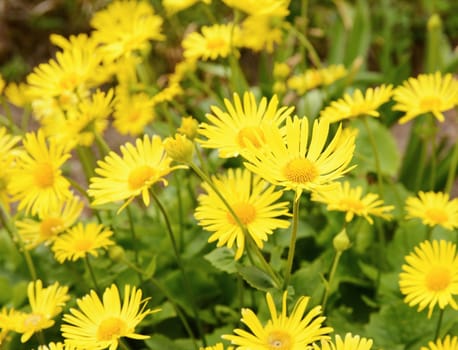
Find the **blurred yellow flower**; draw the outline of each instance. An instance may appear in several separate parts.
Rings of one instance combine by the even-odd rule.
[[[441,339],[437,339],[435,342],[431,341],[428,343],[428,347],[421,347],[421,350],[454,350],[458,349],[458,336],[450,337],[452,336],[448,335],[445,338]]]
[[[118,213],[128,205],[136,196],[141,195],[145,205],[148,206],[150,202],[149,188],[158,182],[162,182],[166,186],[167,182],[165,178],[173,170],[182,168],[185,166],[170,166],[172,159],[166,155],[163,142],[159,136],[155,135],[151,137],[144,135],[143,139],[137,138],[134,145],[129,142],[121,146],[121,156],[111,151],[102,161],[98,161],[98,168],[94,169],[98,176],[91,178],[88,193],[94,199],[92,204],[97,205],[126,200],[118,211]]]
[[[426,192],[420,191],[417,197],[408,197],[406,200],[406,208],[407,213],[406,218],[408,219],[417,218],[421,219],[424,225],[433,226],[439,225],[449,230],[453,230],[458,227],[458,200],[457,198],[450,200],[448,194],[440,192]]]
[[[381,115],[377,110],[381,105],[389,101],[392,95],[392,85],[382,85],[374,88],[368,88],[363,96],[362,90],[356,89],[352,95],[346,94],[341,99],[334,101],[320,113],[320,118],[326,120],[331,123],[345,119],[355,118],[361,116],[379,117]]]
[[[335,342],[327,341],[323,341],[319,347],[316,343],[313,346],[313,350],[370,350],[373,344],[373,340],[367,338],[361,337],[358,335],[353,335],[350,333],[346,333],[344,339],[343,339],[338,335],[335,336]]]
[[[448,305],[458,311],[458,305],[455,299],[458,294],[458,257],[456,254],[456,245],[450,242],[443,240],[438,241],[436,240],[432,241],[427,240],[415,247],[413,252],[405,257],[406,264],[402,265],[402,271],[399,276],[399,283],[401,292],[405,295],[404,301],[411,307],[418,305],[418,312],[428,307],[428,318],[431,317],[433,310],[437,304],[440,309],[444,309]]]
[[[193,140],[194,140],[197,135],[199,124],[199,122],[191,116],[187,116],[189,117],[184,117],[181,119],[181,123],[179,128],[177,130],[178,133],[185,135],[188,139]]]
[[[121,300],[117,286],[113,284],[104,290],[102,299],[93,291],[86,295],[76,301],[78,308],[71,308],[69,313],[63,316],[64,323],[61,327],[62,334],[65,339],[65,344],[71,346],[81,349],[104,349],[108,348],[111,350],[117,349],[121,337],[125,337],[135,339],[146,339],[150,336],[136,333],[135,329],[145,317],[161,310],[157,310],[146,309],[147,299],[142,299],[142,291],[134,286],[125,285],[124,290],[124,297],[122,301]]]
[[[208,113],[206,116],[208,123],[201,123],[199,131],[200,135],[206,138],[196,140],[205,148],[218,149],[219,156],[223,158],[235,157],[248,151],[248,143],[257,148],[262,148],[264,144],[268,141],[264,133],[264,129],[272,125],[279,126],[284,122],[285,118],[291,114],[293,107],[279,107],[278,97],[275,94],[268,103],[265,97],[257,105],[255,95],[251,92],[245,92],[242,101],[238,94],[234,93],[232,103],[227,99],[223,100],[227,111],[225,111],[215,106],[210,107],[213,114]]]
[[[71,261],[75,261],[88,255],[98,256],[98,249],[103,248],[104,249],[115,243],[109,238],[113,235],[112,231],[100,224],[92,223],[82,224],[84,223],[80,223],[69,229],[64,233],[58,236],[54,241],[52,248],[56,259],[59,263],[63,263],[67,260]]]
[[[184,10],[192,6],[198,2],[200,1],[206,4],[210,4],[212,0],[162,0],[162,5],[165,9],[168,16],[174,15],[176,13]]]
[[[350,182],[346,181],[342,183],[340,181],[337,186],[327,191],[312,192],[311,200],[327,204],[327,210],[332,210],[341,211],[346,212],[345,219],[348,223],[353,219],[355,215],[364,217],[370,224],[374,224],[371,215],[383,218],[383,219],[387,220],[391,219],[391,215],[387,213],[395,208],[391,205],[387,206],[383,206],[384,202],[380,199],[378,194],[368,193],[363,196],[362,186],[350,187]]]
[[[346,75],[347,71],[343,65],[329,65],[331,66],[319,69],[309,69],[304,72],[300,74],[295,75],[291,77],[287,80],[287,84],[290,89],[295,90],[297,94],[301,95],[310,90],[318,87],[324,85],[329,85],[340,79]]]
[[[18,154],[14,167],[11,171],[11,177],[8,186],[8,190],[11,194],[14,201],[19,201],[18,210],[25,209],[26,213],[31,213],[32,215],[48,213],[51,208],[58,207],[60,203],[71,196],[69,181],[64,177],[60,168],[71,155],[64,150],[63,145],[58,144],[51,139],[47,142],[41,129],[35,133],[28,133],[24,136],[23,143],[25,151]]]
[[[340,126],[331,141],[326,144],[329,134],[329,124],[325,121],[314,120],[311,136],[309,140],[309,122],[307,118],[292,117],[288,116],[286,120],[286,125],[283,129],[272,127],[264,130],[264,138],[267,144],[263,149],[257,150],[253,147],[243,156],[248,160],[244,164],[249,170],[262,177],[271,183],[296,192],[296,197],[300,196],[303,190],[314,191],[329,190],[329,186],[353,168],[349,164],[352,159],[355,147],[355,140],[354,135],[342,140],[342,130]]]
[[[200,347],[200,350],[232,350],[235,348],[231,346],[230,346],[226,348],[224,347],[223,343],[218,343],[213,346]]]
[[[289,12],[288,8],[291,0],[263,0],[261,7],[259,1],[260,0],[223,0],[224,3],[231,8],[238,9],[250,15],[261,15],[283,17],[288,16]]]
[[[221,176],[212,178],[212,182],[231,207],[237,216],[240,223],[246,230],[258,247],[262,248],[264,243],[276,228],[287,228],[290,224],[289,220],[280,218],[289,216],[288,211],[289,202],[277,202],[282,195],[282,191],[275,190],[259,177],[253,177],[249,171],[239,168],[234,170],[230,168],[227,173]],[[218,241],[217,247],[225,246],[232,248],[235,242],[237,247],[234,259],[239,259],[243,254],[247,238],[244,232],[225,204],[208,183],[203,183],[202,187],[207,192],[198,197],[199,204],[195,212],[195,217],[200,225],[212,233],[208,241],[211,242]]]
[[[65,344],[60,342],[54,343],[56,342],[52,342],[46,345],[39,345],[37,350],[66,350]]]
[[[439,72],[432,74],[421,74],[415,78],[411,77],[401,85],[394,90],[394,99],[397,103],[393,106],[393,110],[405,112],[404,116],[398,120],[401,125],[407,122],[422,114],[430,112],[438,121],[443,122],[444,118],[443,112],[451,109],[458,105],[458,80],[454,79],[451,73],[443,75]]]
[[[100,45],[104,60],[109,62],[117,59],[124,55],[129,55],[135,51],[141,51],[147,49],[151,40],[163,40],[164,36],[161,32],[163,21],[161,17],[155,14],[154,9],[149,2],[140,0],[116,0],[108,4],[106,8],[95,13],[90,22],[91,25],[94,29],[92,36],[96,42]]]
[[[238,45],[241,47],[245,47],[255,51],[265,50],[270,53],[273,52],[275,45],[281,43],[283,39],[283,33],[281,28],[283,23],[282,19],[277,17],[273,18],[271,16],[263,15],[257,15],[255,16],[249,16],[242,22]]]
[[[28,88],[27,84],[23,83],[18,83],[10,82],[6,87],[4,91],[4,95],[8,101],[10,103],[17,107],[24,107],[31,103],[31,102],[26,92]]]
[[[315,342],[329,339],[328,334],[334,330],[330,327],[324,326],[325,317],[321,315],[321,306],[316,306],[307,313],[305,311],[310,298],[302,296],[298,299],[289,317],[287,314],[287,292],[284,292],[282,300],[282,311],[278,313],[271,293],[266,293],[266,298],[271,317],[269,321],[263,326],[255,313],[251,310],[246,308],[242,309],[242,317],[241,321],[249,328],[250,332],[242,329],[234,329],[235,335],[223,335],[222,338],[229,340],[240,349],[253,349],[260,350],[283,349],[306,349]]]
[[[174,160],[180,162],[188,163],[192,161],[194,146],[193,142],[188,139],[185,135],[180,134],[176,134],[175,137],[167,137],[164,141],[164,147],[168,156]]]

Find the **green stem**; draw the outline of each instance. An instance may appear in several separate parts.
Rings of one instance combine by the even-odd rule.
[[[375,164],[377,175],[377,181],[379,192],[381,198],[382,200],[384,196],[383,187],[383,174],[382,172],[380,159],[376,143],[375,138],[371,130],[368,120],[369,116],[366,116],[362,118],[368,135],[369,141],[373,150],[373,153]]]
[[[139,264],[139,263],[138,242],[135,227],[132,213],[131,208],[132,207],[128,206],[126,208],[128,219],[129,224],[129,228],[131,232],[133,249],[134,251],[134,260],[137,265]],[[143,281],[142,274],[139,274],[139,279],[140,283]]]
[[[34,281],[37,280],[37,275],[35,267],[31,256],[29,252],[26,248],[21,236],[17,231],[16,227],[13,222],[12,218],[10,216],[8,210],[4,206],[4,204],[0,202],[1,213],[0,218],[2,223],[19,252],[23,255],[32,280]]]
[[[293,33],[297,38],[299,41],[306,49],[309,53],[309,57],[311,61],[316,68],[321,68],[322,64],[318,54],[317,53],[315,49],[311,43],[304,34],[298,31],[294,26],[290,26],[290,28]]]
[[[289,248],[287,260],[287,265],[285,273],[284,283],[283,285],[285,291],[288,286],[292,270],[293,263],[295,252],[295,248],[297,235],[298,225],[299,208],[300,200],[301,196],[296,193],[293,204],[293,211],[291,235]]]
[[[87,151],[90,150],[86,147],[81,146],[77,146],[76,151],[81,162],[86,179],[89,184],[89,182],[90,178],[94,176],[94,161],[93,154]]]
[[[450,194],[452,188],[455,180],[456,171],[458,163],[458,142],[455,142],[455,144],[452,153],[449,169],[447,176],[444,192]]]
[[[437,324],[434,338],[435,340],[439,339],[440,335],[441,325],[442,325],[443,317],[445,309],[440,309],[439,317],[438,320]]]
[[[90,275],[92,282],[93,282],[96,293],[100,296],[100,289],[94,272],[91,264],[89,260],[89,257],[87,253],[84,258],[86,267]]]
[[[197,308],[195,304],[195,299],[193,291],[187,274],[184,268],[184,265],[180,256],[171,224],[169,217],[162,203],[154,192],[155,191],[150,190],[151,195],[154,201],[161,213],[164,220],[169,237],[170,238],[174,254],[179,268],[183,276],[183,280],[185,288],[190,299],[190,302],[200,335],[201,335],[204,347],[206,345],[206,340]]]
[[[321,302],[323,313],[325,312],[327,301],[330,294],[331,288],[335,273],[336,272],[339,261],[342,254],[342,251],[336,251],[332,261],[328,276],[329,276],[328,279],[325,284],[325,288]]]
[[[252,239],[249,233],[229,203],[226,199],[216,187],[208,176],[199,168],[193,163],[189,163],[190,168],[205,182],[208,184],[221,200],[226,207],[233,218],[242,231],[248,242]],[[265,272],[269,274],[272,279],[277,285],[281,285],[280,280],[278,276],[267,262],[262,254],[256,244],[254,244],[253,249],[256,253],[260,261],[264,268],[266,268]]]
[[[431,241],[429,240],[431,240],[434,227],[435,226],[427,226],[426,239],[427,240]]]
[[[182,250],[184,246],[184,217],[183,200],[179,177],[178,173],[174,172],[174,179],[176,186],[175,185],[176,191],[176,195],[178,203],[178,217],[179,227],[178,236],[179,234],[178,241],[178,251],[182,251]]]
[[[435,186],[436,177],[437,169],[437,154],[436,156],[437,148],[437,143],[436,139],[437,129],[434,122],[434,118],[431,117],[430,119],[432,122],[432,127],[434,131],[432,134],[431,139],[431,153],[430,151],[431,157],[431,169],[429,181],[429,189],[434,192]]]
[[[99,149],[101,156],[101,158],[103,158],[108,154],[112,151],[111,150],[110,148],[103,138],[98,132],[94,131],[94,135],[96,143]]]

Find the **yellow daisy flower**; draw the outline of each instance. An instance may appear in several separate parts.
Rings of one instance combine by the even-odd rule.
[[[391,215],[386,212],[393,210],[394,206],[383,206],[383,200],[379,199],[379,194],[369,193],[362,197],[362,186],[357,186],[351,189],[349,181],[346,181],[342,183],[338,182],[338,186],[328,191],[316,192],[312,192],[311,200],[327,204],[327,209],[346,212],[345,219],[348,223],[353,219],[355,215],[364,217],[370,224],[373,224],[373,220],[370,215],[378,216],[386,220],[391,219]]]
[[[20,153],[16,160],[14,169],[12,169],[10,182],[8,186],[8,190],[12,195],[14,201],[19,201],[18,210],[25,209],[26,213],[30,213],[33,215],[46,213],[52,208],[57,207],[61,201],[71,196],[69,181],[63,176],[60,168],[69,157],[70,159],[70,154],[65,152],[63,146],[56,143],[52,139],[47,143],[43,132],[40,130],[35,133],[28,133],[24,136],[23,143],[25,151]]]
[[[335,342],[323,341],[319,347],[317,344],[312,345],[314,350],[370,350],[373,344],[373,340],[355,335],[354,336],[350,333],[346,333],[346,334],[343,340],[339,335],[335,335]]]
[[[241,25],[241,32],[239,41],[239,45],[250,49],[254,51],[258,51],[265,50],[270,53],[273,52],[275,45],[281,43],[283,39],[282,27],[283,23],[282,19],[265,15],[258,15],[256,16],[248,16]]]
[[[325,68],[317,69],[307,69],[304,73],[293,76],[287,80],[287,84],[290,89],[295,90],[297,94],[302,95],[306,92],[310,90],[318,87],[322,85],[329,85],[340,79],[345,76],[347,72],[346,68],[342,65],[331,65]]]
[[[30,99],[28,97],[26,92],[28,88],[27,84],[23,83],[16,83],[12,82],[7,85],[4,91],[4,95],[9,103],[13,104],[14,106],[22,108],[31,103]]]
[[[289,14],[288,6],[289,7],[290,0],[264,0],[261,7],[258,0],[222,0],[228,6],[245,12],[250,15],[264,15],[269,16],[284,17]]]
[[[101,45],[101,50],[105,60],[112,61],[124,55],[128,55],[134,51],[147,49],[151,40],[163,40],[164,36],[161,32],[161,28],[163,21],[161,17],[155,14],[154,8],[147,1],[125,0],[117,0],[110,3],[106,8],[95,13],[92,17],[90,23],[94,30],[92,34],[94,41]]]
[[[288,202],[277,202],[283,193],[272,186],[267,186],[267,183],[257,176],[253,178],[251,173],[244,169],[229,169],[225,175],[219,177],[213,177],[212,181],[216,187],[227,201],[259,248],[263,248],[263,243],[276,228],[287,228],[290,224],[289,220],[280,219],[281,216],[288,216]],[[208,241],[213,242],[218,240],[217,247],[227,245],[230,249],[235,242],[237,246],[235,259],[239,259],[243,254],[246,236],[228,209],[218,195],[214,192],[209,184],[203,182],[202,186],[206,192],[198,197],[199,205],[196,209],[195,216],[199,224],[212,233]]]
[[[148,206],[150,202],[149,190],[151,186],[158,182],[168,185],[165,177],[171,172],[176,169],[184,168],[184,166],[170,166],[172,159],[166,155],[163,143],[160,137],[155,134],[152,138],[145,134],[143,139],[137,138],[135,144],[127,143],[121,146],[121,157],[114,152],[110,152],[103,161],[98,161],[98,167],[95,171],[99,176],[91,178],[88,193],[94,199],[92,204],[97,205],[126,200],[118,211],[118,213],[128,205],[136,196],[141,195],[145,205]]]
[[[55,343],[56,342],[52,342],[46,345],[39,345],[37,350],[65,350],[66,348],[64,344],[64,343],[59,342]]]
[[[449,230],[452,230],[458,227],[458,199],[454,199],[450,200],[448,194],[440,192],[436,193],[431,191],[427,192],[420,191],[417,197],[408,197],[406,200],[407,219],[416,218],[421,219],[424,225],[433,226],[439,225]]]
[[[330,327],[323,326],[326,317],[321,316],[321,306],[316,306],[305,315],[305,311],[310,298],[308,297],[300,297],[289,316],[287,314],[287,293],[285,292],[282,299],[282,309],[280,314],[277,313],[276,307],[273,298],[269,292],[266,296],[267,303],[271,316],[270,320],[263,326],[254,312],[249,309],[242,309],[242,317],[241,321],[249,328],[251,332],[241,329],[234,329],[235,335],[223,335],[222,338],[229,340],[240,349],[254,349],[258,350],[285,349],[305,349],[314,342],[329,339],[328,334],[334,330]]]
[[[187,116],[189,117],[184,117],[181,119],[181,123],[179,128],[177,128],[177,132],[184,135],[190,140],[194,140],[196,137],[198,132],[199,122],[191,116]]]
[[[265,148],[260,151],[251,146],[251,152],[246,154],[248,161],[244,163],[247,168],[273,184],[278,185],[296,191],[296,195],[300,196],[303,190],[318,191],[324,189],[329,190],[329,185],[353,168],[349,164],[353,156],[355,145],[355,137],[351,136],[345,139],[342,138],[342,130],[340,126],[330,143],[325,145],[329,135],[329,124],[325,121],[314,121],[311,137],[309,141],[309,120],[305,117],[301,118],[288,116],[286,120],[286,126],[284,130],[272,127],[264,131],[265,139],[267,143]]]
[[[88,223],[84,226],[82,222],[67,230],[67,232],[58,236],[54,241],[52,248],[56,259],[59,263],[63,263],[67,260],[74,261],[84,257],[89,254],[98,257],[98,248],[106,248],[115,243],[109,238],[113,235],[112,231],[100,224],[92,223]]]
[[[122,303],[118,289],[114,284],[104,290],[102,300],[100,300],[96,293],[92,291],[76,301],[79,310],[75,308],[71,308],[69,313],[64,315],[62,320],[66,323],[61,326],[62,335],[65,339],[65,344],[83,349],[104,349],[108,348],[112,350],[116,349],[119,343],[121,337],[125,337],[135,339],[147,339],[149,336],[136,333],[135,329],[146,316],[160,310],[146,309],[147,299],[142,299],[142,291],[134,286],[126,285],[124,288],[124,297]]]
[[[233,48],[233,47],[237,46],[239,34],[239,27],[235,27],[233,23],[227,24],[217,24],[210,26],[203,26],[201,29],[201,33],[197,32],[192,32],[185,37],[182,42],[182,46],[184,50],[183,55],[185,59],[194,61],[200,59],[205,60],[215,60],[218,58],[224,58],[228,56]]]
[[[11,201],[10,193],[8,191],[8,187],[10,182],[12,169],[14,167],[14,163],[15,157],[19,154],[15,147],[21,138],[18,136],[14,136],[8,133],[7,129],[3,127],[0,127],[0,203],[6,208],[4,209],[9,209],[9,204]]]
[[[14,327],[14,331],[22,334],[21,339],[22,343],[27,342],[33,334],[42,330],[53,326],[55,321],[52,319],[60,313],[67,300],[69,300],[68,287],[64,286],[60,286],[58,282],[56,282],[51,286],[44,288],[41,279],[28,283],[27,293],[31,311],[27,313],[25,312],[14,312],[12,319]]]
[[[458,348],[458,337],[456,336],[452,337],[448,335],[443,339],[439,339],[434,342],[431,341],[428,343],[428,347],[421,347],[421,350],[457,350]]]
[[[174,15],[176,13],[184,10],[192,6],[200,1],[206,4],[210,4],[212,0],[162,0],[162,5],[165,9],[168,16]]]
[[[114,108],[115,108],[113,116],[114,118],[113,125],[120,134],[136,136],[144,132],[146,126],[155,119],[154,104],[150,96],[144,93],[139,93],[130,95],[123,93],[118,89]]]
[[[443,112],[454,108],[458,103],[458,81],[453,78],[452,74],[447,74],[443,75],[439,72],[432,74],[421,74],[416,78],[411,77],[401,85],[394,90],[394,100],[398,103],[392,108],[406,113],[399,121],[400,124],[406,123],[419,115],[430,112],[438,121],[443,122],[444,118]]]
[[[421,311],[427,307],[429,308],[428,315],[429,319],[436,304],[443,310],[449,304],[453,309],[458,310],[458,305],[455,298],[458,293],[458,257],[456,254],[456,245],[450,242],[443,240],[439,241],[435,240],[432,242],[427,240],[414,248],[414,252],[405,257],[406,263],[402,267],[403,272],[400,273],[400,279],[399,283],[401,292],[405,295],[404,301],[411,306],[418,305],[418,311]]]
[[[291,114],[293,107],[279,107],[278,97],[275,94],[268,103],[267,98],[263,97],[258,106],[256,102],[256,98],[252,92],[245,92],[242,101],[238,94],[234,93],[233,98],[233,104],[227,99],[224,100],[227,112],[215,106],[210,107],[213,113],[205,115],[209,123],[202,123],[199,130],[199,134],[205,137],[205,140],[200,139],[196,140],[205,148],[218,149],[220,157],[225,158],[234,157],[247,152],[249,142],[255,147],[260,148],[268,141],[264,133],[265,128],[272,125],[279,126],[284,122],[285,118]]]
[[[71,197],[70,199],[60,202],[58,206],[54,208],[49,208],[48,212],[40,214],[37,219],[26,218],[22,220],[15,221],[18,232],[22,239],[27,249],[31,249],[42,243],[46,244],[50,244],[56,239],[57,235],[63,232],[74,224],[78,219],[83,209],[83,202],[77,197]]]
[[[200,346],[200,350],[232,350],[235,348],[231,346],[230,346],[226,348],[224,347],[223,343],[217,343],[217,344],[213,346],[201,347]]]
[[[392,95],[392,85],[383,85],[373,88],[368,88],[363,96],[362,90],[356,89],[352,95],[345,94],[343,98],[333,102],[320,113],[320,118],[326,120],[331,123],[345,119],[355,118],[359,116],[367,116],[378,117],[381,115],[377,110],[381,105],[389,101]]]

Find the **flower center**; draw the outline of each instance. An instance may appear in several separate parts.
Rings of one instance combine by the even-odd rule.
[[[148,184],[151,180],[151,179],[155,174],[155,170],[151,167],[146,165],[142,165],[131,171],[128,178],[129,189],[131,190],[135,190],[139,189]]]
[[[343,199],[340,201],[340,205],[345,208],[346,208],[347,211],[352,211],[358,213],[358,212],[362,212],[364,208],[364,206],[360,200],[348,199]]]
[[[246,225],[250,223],[255,219],[256,215],[256,210],[253,205],[244,202],[240,202],[232,205],[233,210],[240,220],[242,224]],[[237,223],[230,212],[227,212],[227,218],[230,224],[237,225]]]
[[[29,314],[24,320],[24,325],[26,329],[29,328],[36,328],[42,321],[43,320],[43,316],[40,314]]]
[[[212,39],[208,39],[206,45],[206,46],[209,51],[213,51],[220,50],[226,46],[226,41],[221,38],[216,38]]]
[[[64,90],[74,90],[77,85],[78,81],[78,78],[76,74],[75,73],[71,73],[73,74],[70,74],[66,77],[61,80],[59,86]]]
[[[139,120],[140,118],[140,112],[138,110],[134,110],[129,114],[127,119],[131,122],[135,122]]]
[[[237,141],[239,145],[243,148],[247,147],[250,143],[257,148],[259,148],[264,142],[265,144],[265,139],[264,134],[260,127],[254,126],[250,126],[248,127],[242,128],[239,132],[237,136]]]
[[[441,100],[439,97],[435,96],[424,97],[420,102],[420,107],[424,110],[433,111],[440,110],[441,108]]]
[[[449,269],[445,267],[441,266],[434,266],[429,272],[426,277],[426,286],[428,290],[437,292],[442,291],[447,288],[450,284],[451,280],[451,274]]]
[[[314,163],[305,158],[299,158],[291,161],[284,167],[283,172],[284,175],[289,181],[300,184],[303,184],[314,181],[319,174],[319,173]]]
[[[292,343],[290,334],[287,333],[282,331],[274,331],[270,332],[267,339],[268,344],[268,349],[271,350],[288,350],[292,348]]]
[[[92,240],[82,238],[78,240],[75,240],[74,245],[76,251],[83,252],[87,252],[92,248],[93,242]]]
[[[54,218],[50,217],[43,220],[40,225],[40,234],[44,239],[48,239],[55,235],[58,229],[63,226],[63,222],[64,221],[59,218]]]
[[[110,317],[102,321],[99,326],[97,330],[97,340],[102,341],[110,341],[118,338],[122,336],[126,333],[126,325],[124,321],[118,318],[114,317]]]
[[[425,214],[428,219],[432,222],[436,224],[441,224],[449,220],[446,211],[436,208],[431,208],[427,210],[426,210]]]
[[[54,183],[54,172],[53,168],[51,164],[47,162],[41,162],[43,163],[38,163],[35,168],[34,175],[35,183],[38,187],[43,188],[51,187]]]

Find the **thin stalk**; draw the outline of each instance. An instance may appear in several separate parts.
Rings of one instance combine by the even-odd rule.
[[[296,240],[297,236],[298,224],[299,209],[300,201],[301,196],[296,193],[293,203],[293,211],[291,235],[289,248],[287,260],[287,265],[285,273],[283,288],[285,290],[287,289],[289,282],[292,270],[293,260],[294,260]]]
[[[137,238],[135,226],[132,214],[131,208],[132,207],[128,206],[126,208],[128,219],[129,224],[129,228],[131,232],[132,241],[134,253],[134,260],[137,265],[139,264],[138,240]],[[142,274],[138,274],[139,280],[141,284],[143,280],[142,275]]]
[[[91,264],[89,260],[89,257],[87,253],[84,258],[86,267],[90,275],[92,282],[93,282],[96,293],[100,296],[100,289],[94,272]]]
[[[318,54],[317,53],[315,49],[311,43],[304,34],[298,31],[293,25],[289,27],[293,33],[302,45],[305,47],[309,54],[309,57],[311,61],[316,68],[321,68],[322,64]]]
[[[436,156],[437,148],[436,133],[437,129],[435,125],[435,123],[432,127],[434,131],[432,136],[431,137],[431,150],[430,154],[431,162],[431,169],[429,181],[429,189],[434,192],[435,186],[436,177],[437,169],[437,154]],[[433,121],[434,124],[434,122],[433,118],[429,119]]]
[[[41,330],[37,332],[36,333],[36,337],[39,344],[44,346],[46,344],[44,335],[42,330]]]
[[[175,171],[174,176],[174,180],[176,184],[175,189],[176,187],[176,195],[178,203],[178,220],[179,224],[178,239],[178,250],[181,252],[184,246],[184,217],[183,200],[181,188],[180,183],[180,178],[179,180],[178,175]]]
[[[434,339],[436,340],[439,339],[440,335],[441,325],[442,325],[443,317],[445,309],[440,309],[440,311],[438,321],[436,327]]]
[[[323,312],[324,314],[329,295],[331,290],[331,288],[335,273],[337,269],[338,264],[343,251],[336,251],[332,261],[328,276],[329,276],[327,282],[326,280],[325,288],[322,299],[321,303]]]
[[[434,227],[435,226],[428,226],[427,229],[426,236],[426,240],[431,240]]]
[[[77,154],[81,162],[86,179],[89,184],[89,179],[94,176],[94,161],[92,153],[88,152],[86,147],[78,146],[77,145],[76,150]]]
[[[93,133],[94,133],[95,140],[100,152],[101,156],[101,158],[103,158],[108,154],[112,151],[111,150],[107,143],[105,141],[103,137],[101,137],[100,133],[94,131]]]
[[[184,268],[184,265],[180,256],[171,224],[170,220],[163,204],[152,190],[150,190],[151,195],[157,207],[161,213],[165,223],[168,234],[171,241],[172,246],[178,266],[183,276],[183,280],[187,293],[191,299],[190,302],[193,313],[196,320],[197,326],[199,330],[199,334],[201,335],[204,347],[206,346],[206,339],[203,330],[200,318],[195,303],[195,299],[191,284]]]
[[[381,164],[379,155],[376,143],[375,138],[371,130],[368,120],[369,116],[366,116],[362,118],[368,135],[369,141],[373,150],[373,152],[375,164],[377,175],[377,181],[379,192],[381,198],[382,200],[384,196],[383,187],[383,174],[381,168]]]
[[[119,344],[121,349],[126,350],[130,350],[130,348],[126,343],[124,339],[119,339]]]
[[[193,163],[189,163],[190,168],[205,182],[208,184],[221,200],[224,204],[244,234],[248,242],[251,237],[246,228],[241,221],[229,203],[226,199],[214,185],[210,178],[199,168]],[[254,249],[262,265],[266,268],[265,272],[269,274],[272,279],[274,280],[277,285],[281,285],[280,281],[277,275],[270,266],[267,262],[257,246],[254,243]]]
[[[452,153],[449,169],[447,176],[444,192],[450,194],[453,184],[455,180],[456,171],[458,163],[458,142],[455,142],[455,144]]]

